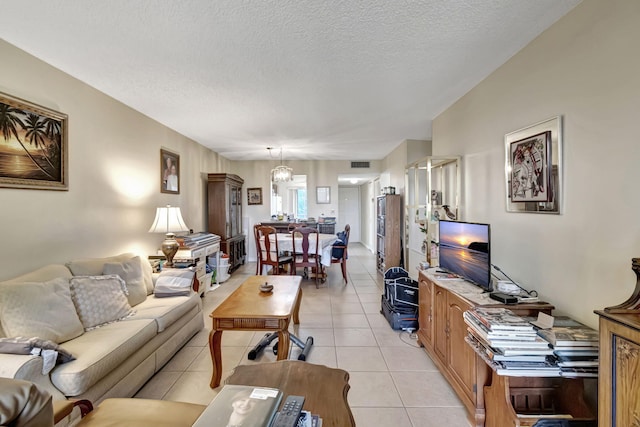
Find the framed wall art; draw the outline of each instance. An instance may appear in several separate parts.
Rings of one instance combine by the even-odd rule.
[[[525,128],[506,134],[505,139],[506,207],[508,212],[552,213],[560,214],[562,187],[562,140],[561,115]]]
[[[247,191],[248,205],[261,205],[263,204],[262,193],[262,188],[248,188]]]
[[[68,191],[68,116],[64,114],[0,92],[0,187],[34,189],[57,190]]]
[[[179,194],[180,192],[180,166],[179,155],[164,149],[160,149],[160,159],[161,165],[160,172],[160,185],[162,193]]]
[[[320,186],[316,187],[316,194],[317,204],[329,204],[331,200],[330,197],[330,193],[331,187],[327,186]]]

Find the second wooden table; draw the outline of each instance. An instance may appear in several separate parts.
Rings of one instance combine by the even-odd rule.
[[[261,331],[278,331],[278,345],[277,360],[287,359],[290,345],[289,325],[292,318],[295,324],[299,324],[299,311],[302,294],[300,286],[301,278],[297,276],[251,276],[211,313],[212,323],[212,329],[209,336],[209,345],[213,367],[212,379],[210,385],[212,389],[219,386],[222,373],[221,346],[222,332],[226,330]],[[273,290],[268,293],[260,292],[260,286],[266,282],[273,285]]]

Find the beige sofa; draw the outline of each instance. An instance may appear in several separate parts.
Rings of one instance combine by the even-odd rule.
[[[0,354],[0,377],[28,380],[41,386],[51,393],[55,399],[69,398],[90,400],[96,404],[109,397],[131,397],[188,341],[204,327],[202,305],[199,295],[193,292],[186,296],[157,297],[153,294],[154,280],[149,263],[131,254],[124,254],[108,258],[75,260],[65,264],[49,265],[24,275],[0,283],[0,338],[14,336],[28,326],[26,330],[32,336],[56,341],[60,348],[76,358],[69,362],[56,364],[50,372],[43,374],[44,357],[27,354]],[[130,290],[122,303],[122,295],[101,302],[94,307],[99,312],[116,300],[129,311],[125,318],[88,329],[84,327],[87,317],[78,307],[80,295],[78,283],[96,281],[102,276],[109,285],[99,289],[112,289],[122,276],[103,276],[108,268],[140,268],[143,282],[130,285],[128,279],[120,281]],[[32,333],[34,325],[38,320],[43,321],[40,333]],[[110,294],[106,291],[98,293],[94,303]],[[80,331],[75,318],[81,319]],[[70,307],[68,298],[74,296]],[[9,328],[15,333],[8,333]]]

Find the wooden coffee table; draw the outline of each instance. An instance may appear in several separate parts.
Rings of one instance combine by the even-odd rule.
[[[349,375],[347,371],[300,361],[287,360],[277,362],[249,365],[241,365],[236,367],[232,375],[226,379],[226,384],[250,385],[275,388],[282,390],[285,397],[289,395],[299,395],[305,397],[303,409],[319,415],[323,420],[323,427],[355,427],[355,422],[347,400],[347,394],[350,387],[348,383]]]
[[[288,329],[292,317],[295,324],[299,324],[299,311],[302,294],[300,286],[301,276],[251,276],[210,314],[212,321],[212,329],[209,336],[209,345],[213,367],[213,372],[210,385],[212,389],[219,386],[222,373],[221,346],[222,332],[226,330],[257,331],[278,331],[278,343],[277,360],[287,359],[290,345],[290,337]],[[269,293],[260,292],[259,287],[266,282],[273,285],[273,291]]]

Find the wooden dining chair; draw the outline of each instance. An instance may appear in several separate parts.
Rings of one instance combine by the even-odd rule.
[[[261,254],[260,241],[258,231],[258,229],[261,225],[261,223],[256,223],[253,228],[254,234],[254,239],[256,247],[256,257],[257,255],[256,264],[256,275],[259,275],[261,272]]]
[[[339,232],[338,235],[339,241],[333,244],[332,249],[331,260],[331,264],[337,263],[341,263],[341,269],[343,277],[345,284],[348,283],[347,274],[347,264],[346,264],[348,256],[347,250],[350,232],[350,226],[351,225],[347,224],[343,232]]]
[[[262,274],[263,268],[268,265],[272,266],[274,275],[280,275],[284,270],[284,266],[289,265],[292,267],[293,260],[292,256],[281,255],[278,246],[277,233],[275,228],[270,226],[260,226],[257,228],[258,236],[258,244],[260,249],[259,253],[260,257],[260,274]],[[273,241],[271,238],[273,235]]]
[[[315,274],[316,288],[318,288],[318,282],[321,271],[319,251],[319,234],[317,229],[310,227],[297,227],[292,232],[293,264],[291,274],[296,276],[298,268],[305,268]],[[314,236],[314,239],[310,239],[310,236]],[[315,242],[310,241],[315,239]]]
[[[308,225],[304,222],[296,222],[292,223],[289,223],[288,226],[288,232],[290,232],[297,228],[304,227],[305,227]]]

